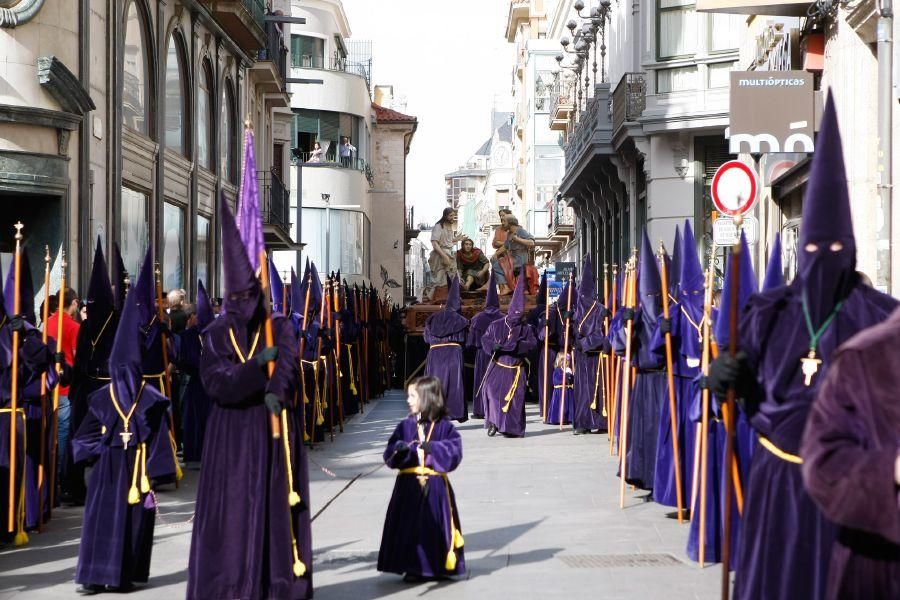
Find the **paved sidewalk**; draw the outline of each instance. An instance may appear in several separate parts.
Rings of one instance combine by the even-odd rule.
[[[451,479],[457,494],[469,572],[461,581],[413,585],[403,584],[399,576],[377,573],[375,566],[384,517],[395,475],[381,464],[381,453],[394,426],[406,413],[405,395],[394,391],[349,423],[333,444],[323,443],[311,452],[312,508],[314,515],[314,580],[317,598],[363,600],[371,598],[505,598],[516,597],[669,600],[718,598],[719,565],[701,570],[683,556],[688,527],[664,516],[669,509],[639,500],[643,493],[627,493],[626,510],[619,510],[615,459],[609,456],[606,435],[576,436],[539,423],[536,407],[529,406],[527,435],[525,439],[487,438],[479,420],[459,425],[464,444],[464,460]],[[80,509],[59,510],[45,534],[32,536],[32,543],[24,549],[0,551],[0,598],[75,598],[73,579],[80,522]],[[196,472],[188,472],[180,490],[161,494],[150,586],[127,596],[139,598],[178,598],[184,595]]]

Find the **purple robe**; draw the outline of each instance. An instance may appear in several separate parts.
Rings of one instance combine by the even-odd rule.
[[[484,377],[491,360],[491,354],[485,352],[481,346],[481,339],[491,323],[503,318],[503,314],[499,309],[487,308],[473,317],[470,324],[466,343],[467,347],[474,349],[475,353],[473,384],[473,404],[472,409],[473,417],[484,418],[486,414],[483,395],[483,385]]]
[[[676,424],[684,506],[689,509],[693,477],[693,465],[696,424],[688,417],[695,398],[699,398],[700,389],[696,381],[699,371],[700,357],[684,354],[691,347],[695,352],[699,347],[694,343],[682,343],[689,336],[696,340],[699,333],[686,317],[679,303],[670,305],[671,332],[676,408]],[[670,405],[667,395],[660,407],[654,480],[654,501],[665,506],[677,507],[677,495],[674,468]],[[665,358],[665,340],[657,327],[650,345],[658,356]]]
[[[148,581],[155,520],[155,500],[152,492],[147,493],[142,486],[143,458],[138,456],[138,450],[152,452],[153,437],[167,434],[162,427],[169,401],[153,387],[145,385],[136,400],[138,404],[129,420],[129,432],[133,435],[125,448],[120,434],[124,431],[123,420],[115,409],[110,391],[112,386],[107,385],[93,393],[89,400],[89,413],[72,439],[75,462],[96,461],[89,477],[75,582],[80,584],[126,587],[133,583]],[[121,411],[128,415],[134,401],[117,398]],[[129,491],[133,484],[140,492],[138,502],[129,504]]]
[[[207,421],[212,405],[212,401],[206,393],[200,375],[200,360],[202,348],[200,326],[194,326],[179,334],[180,344],[178,356],[178,366],[182,376],[188,379],[182,398],[183,459],[187,462],[197,462],[201,461],[204,435]]]
[[[377,567],[381,571],[428,577],[463,575],[466,571],[463,547],[455,547],[457,561],[454,570],[447,570],[446,560],[454,537],[453,532],[461,529],[455,495],[447,477],[440,475],[429,475],[423,488],[417,475],[400,472],[397,477],[387,511]],[[463,458],[461,436],[448,418],[432,423],[422,423],[426,438],[430,432],[428,452],[424,456],[424,466],[442,475],[455,470]],[[420,466],[416,442],[419,438],[415,416],[410,415],[399,423],[390,438],[384,453],[384,460],[388,467],[400,470]],[[404,446],[410,447],[407,453],[397,451]]]
[[[503,435],[520,437],[525,435],[525,390],[527,383],[527,375],[525,358],[538,344],[531,327],[523,322],[510,326],[508,317],[492,323],[482,338],[481,344],[484,352],[489,353],[494,357],[487,371],[482,392],[484,397],[486,409],[486,425],[494,425]]]
[[[564,410],[563,419],[563,424],[568,424],[572,422],[572,402],[567,402],[563,409],[562,404],[563,373],[561,368],[554,368],[552,378],[552,394],[548,404],[547,423],[556,425],[560,424],[560,413]],[[566,385],[568,397],[572,399],[575,378],[570,366],[566,378]]]
[[[853,286],[835,318],[819,340],[818,355],[824,361],[810,387],[805,386],[799,362],[809,351],[809,338],[803,313],[799,278],[790,285],[754,295],[741,319],[741,349],[747,353],[750,365],[757,376],[758,390],[751,402],[750,422],[754,429],[783,452],[798,456],[801,437],[816,390],[827,373],[834,350],[858,332],[883,321],[896,305],[895,300],[858,282]],[[785,460],[768,450],[760,448],[754,455],[746,488],[741,541],[736,558],[735,598],[739,600],[808,598],[813,600],[824,598],[827,590],[828,560],[836,531],[834,525],[825,519],[803,486],[800,465]]]
[[[830,600],[884,600],[900,598],[900,508],[895,473],[900,435],[900,406],[897,402],[897,391],[900,386],[900,309],[896,309],[888,320],[853,337],[832,356],[830,368],[811,407],[801,447],[803,477],[809,494],[827,518],[837,525],[838,531],[831,553],[826,598]]]
[[[230,340],[229,329],[245,355],[251,345],[244,321],[230,312],[221,316],[205,330],[201,368],[203,384],[214,403],[208,419],[200,474],[188,572],[187,598],[308,598],[312,596],[312,569],[309,486],[306,450],[301,438],[300,419],[293,404],[298,380],[298,360],[296,338],[288,321],[278,315],[272,319],[278,354],[274,376],[270,379],[251,357],[242,363]],[[276,394],[286,407],[288,428],[282,434],[289,440],[294,488],[302,501],[290,508],[284,439],[272,440],[269,428],[269,411],[262,399],[267,392]],[[296,578],[293,571],[292,536],[296,540],[299,558],[307,567],[304,575]]]
[[[154,436],[153,441],[154,446],[150,454],[151,459],[148,463],[148,474],[154,481],[162,483],[175,482],[177,475],[177,449],[174,430],[170,425],[175,422],[168,415],[163,426],[165,430],[164,435]],[[165,379],[164,375],[166,366],[163,362],[162,343],[163,338],[161,329],[154,319],[145,331],[142,355],[142,371],[144,380],[148,385],[156,387],[161,393],[165,394]],[[177,361],[171,337],[166,337],[169,361]],[[171,414],[172,408],[171,403],[168,410]]]
[[[577,430],[606,430],[607,423],[604,396],[603,372],[601,368],[601,354],[610,350],[609,339],[604,333],[604,323],[605,307],[596,300],[584,311],[579,311],[573,320],[571,333],[574,337],[575,359],[575,385],[571,399],[573,403],[573,427]]]
[[[462,345],[466,343],[467,337],[468,320],[455,310],[446,307],[428,317],[423,339],[431,346],[427,355],[424,375],[437,377],[443,385],[445,404],[450,418],[462,422],[467,420],[468,416],[463,378],[463,356]]]

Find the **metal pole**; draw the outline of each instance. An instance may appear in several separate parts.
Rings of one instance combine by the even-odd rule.
[[[892,0],[880,0],[880,14],[877,24],[878,98],[878,115],[879,161],[878,167],[880,174],[879,193],[882,222],[878,237],[876,287],[886,293],[892,293],[892,269],[891,252],[892,230],[892,64],[893,41],[892,36]]]

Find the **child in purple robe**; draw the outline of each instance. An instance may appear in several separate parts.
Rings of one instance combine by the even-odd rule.
[[[389,440],[384,453],[385,464],[399,471],[387,512],[378,561],[378,570],[402,574],[408,583],[465,574],[463,543],[456,500],[447,473],[456,469],[462,459],[461,437],[447,416],[441,383],[436,377],[424,376],[412,381],[408,388],[410,415],[399,423]]]
[[[570,354],[559,353],[556,357],[552,376],[553,392],[548,406],[547,419],[548,424],[560,424],[560,416],[563,411],[563,424],[569,424],[572,419],[572,404],[574,400],[574,372],[575,368],[574,357]],[[562,391],[565,384],[567,399],[564,408],[562,404]],[[563,371],[565,368],[565,377]]]

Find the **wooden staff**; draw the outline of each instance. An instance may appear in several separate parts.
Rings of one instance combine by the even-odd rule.
[[[335,351],[338,405],[339,432],[343,433],[344,429],[344,417],[342,395],[341,337],[341,328],[342,320],[339,318],[333,318],[335,333],[336,346]],[[340,299],[340,282],[335,278],[333,286],[333,293],[332,297],[333,303],[333,315],[339,315],[341,310]]]
[[[550,285],[547,281],[545,298],[544,331],[543,366],[542,412],[542,421],[546,424],[549,400],[548,396],[549,386],[549,331]]]
[[[285,316],[289,316],[288,309],[288,287],[284,281],[286,280],[286,276],[281,280],[283,281],[282,286],[282,312]]]
[[[565,320],[564,329],[563,363],[562,367],[563,379],[560,401],[560,416],[559,429],[562,430],[564,426],[565,404],[567,387],[566,384],[566,372],[568,365],[569,339],[570,335],[571,317],[572,289],[574,277],[570,271],[568,284],[566,316]]]
[[[9,460],[9,475],[8,498],[9,502],[8,519],[8,530],[11,534],[15,530],[16,486],[16,446],[17,442],[16,429],[16,417],[18,409],[18,357],[20,340],[19,331],[12,331],[12,361],[10,429]],[[21,244],[23,237],[21,231],[24,226],[20,221],[13,225],[16,231],[15,236],[16,243],[14,259],[14,300],[13,317],[18,316],[20,309]]]
[[[610,439],[610,456],[614,452],[618,455],[618,440],[619,436],[616,433],[616,427],[619,422],[617,393],[618,387],[619,367],[619,358],[613,350],[610,355],[610,364],[613,372],[609,373],[608,390],[611,398],[612,406],[612,421],[609,425]],[[612,263],[612,279],[611,302],[610,308],[613,319],[617,313],[618,293],[617,277],[618,275],[618,264]]]
[[[608,439],[609,445],[610,455],[612,455],[612,430],[610,426],[610,422],[612,418],[612,403],[609,392],[609,380],[611,364],[610,358],[610,354],[605,353],[601,353],[602,376],[603,384],[604,408],[607,418]],[[604,295],[603,300],[604,307],[609,308],[609,300],[608,263],[604,263],[603,278]],[[609,333],[609,317],[608,312],[603,321],[604,334],[608,339]]]
[[[266,300],[271,296],[270,291],[270,283],[268,269],[268,258],[264,249],[259,252],[260,270],[260,276],[263,298],[266,299],[263,303],[265,312],[264,327],[265,348],[275,346],[270,307],[269,302]],[[269,414],[269,420],[272,439],[281,439],[282,431],[280,416],[267,411]],[[275,367],[275,360],[270,360],[267,364],[269,380],[274,375]]]
[[[628,414],[631,383],[631,369],[633,320],[628,320],[625,325],[626,339],[625,355],[622,368],[623,375],[622,382],[622,416],[620,425],[622,429],[620,435],[621,442],[620,446],[620,508],[624,508],[627,467]],[[625,307],[633,309],[635,304],[635,290],[636,268],[635,259],[633,256],[626,267],[626,278]]]
[[[698,560],[700,568],[705,567],[705,559],[706,525],[705,518],[706,514],[708,473],[708,442],[710,393],[709,389],[703,389],[701,395],[702,401],[701,405],[700,452],[699,517],[699,553]],[[711,315],[713,276],[713,265],[710,264],[706,277],[703,320],[702,327],[703,337],[701,367],[704,377],[708,376],[709,372],[711,337]],[[714,260],[715,253],[711,252],[711,264]]]
[[[734,486],[735,500],[739,514],[743,515],[743,493],[737,454],[732,455],[731,468],[731,474]],[[710,347],[711,357],[711,361],[715,361],[718,357],[719,353],[716,341],[712,340]],[[729,419],[729,410],[726,403],[722,407],[722,416],[724,421]]]
[[[299,362],[301,385],[302,390],[301,399],[304,418],[304,434],[306,430],[305,422],[306,420],[306,402],[308,398],[306,392],[305,369],[303,362],[305,353],[306,334],[308,325],[309,306],[311,286],[311,273],[307,277],[307,284],[301,321],[301,332],[299,344]]]
[[[52,510],[55,500],[55,494],[57,471],[58,417],[60,390],[59,381],[53,390],[52,411],[54,417],[52,421],[50,465],[52,475],[51,480],[49,510]],[[57,301],[57,347],[61,344],[63,329],[63,313],[65,308],[64,301],[66,285],[66,270],[67,264],[65,251],[61,249],[61,270],[60,291]],[[62,374],[63,369],[61,364],[57,363],[55,367],[59,378]]]
[[[169,357],[168,352],[168,337],[165,332],[161,330],[160,334],[163,366],[163,375],[164,393],[174,404],[174,399],[172,393],[172,388]],[[175,439],[175,427],[173,410],[171,407],[166,411],[169,425],[169,434],[176,471],[175,485],[177,489],[179,480],[182,478],[182,473],[177,456],[177,447]],[[157,302],[157,318],[162,326],[165,313],[163,306],[163,300],[161,276],[161,272],[158,262],[155,265],[155,279]]]
[[[328,424],[330,441],[334,442],[334,403],[333,392],[334,386],[330,385],[328,377],[328,358],[326,354],[323,358],[326,397],[326,401],[328,405]],[[323,326],[328,330],[332,329],[333,323],[331,305],[332,281],[330,277],[325,280],[323,295]]]
[[[320,323],[320,330],[318,334],[314,371],[318,371],[321,361],[323,341],[321,328],[325,326],[325,310],[326,300],[325,302],[326,293],[323,287],[322,297],[320,299],[319,315]],[[313,440],[315,437],[315,428],[324,423],[324,415],[322,414],[321,399],[321,394],[319,390],[318,378],[316,378],[317,387],[316,392],[319,399],[316,403],[313,421]]]
[[[734,450],[735,438],[735,424],[734,420],[735,410],[736,391],[734,385],[730,385],[727,392],[725,408],[723,416],[726,433],[725,462],[725,486],[723,494],[724,507],[723,524],[722,569],[721,592],[722,600],[728,600],[730,595],[730,555],[733,479],[729,474],[729,469],[735,456]],[[738,321],[740,282],[740,267],[741,245],[739,236],[732,248],[731,257],[732,266],[729,275],[731,279],[731,293],[729,311],[729,338],[728,351],[733,360],[737,355]],[[734,220],[736,230],[740,232],[742,219],[740,215],[735,215]]]
[[[43,533],[44,519],[44,503],[46,464],[46,419],[48,375],[45,371],[41,376],[40,398],[41,406],[41,417],[40,440],[38,474],[38,498],[39,514],[38,531]],[[42,309],[42,342],[46,348],[48,344],[48,332],[49,306],[50,302],[49,293],[50,263],[50,255],[49,246],[45,246],[44,301]],[[57,338],[56,348],[57,352],[61,352],[60,343],[60,338]]]
[[[666,332],[665,337],[665,346],[669,404],[673,455],[674,474],[676,486],[676,495],[678,520],[680,524],[684,522],[683,515],[684,506],[681,474],[680,453],[678,438],[676,393],[675,389],[673,365],[673,354],[671,332]],[[659,251],[662,293],[662,305],[664,319],[669,320],[670,316],[669,305],[667,266],[665,258],[665,249],[661,240]]]

